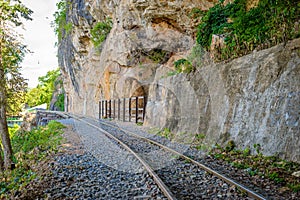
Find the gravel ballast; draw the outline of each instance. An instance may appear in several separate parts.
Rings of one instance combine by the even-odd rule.
[[[18,195],[18,199],[46,199],[166,199],[152,178],[136,158],[116,142],[104,135],[100,130],[88,125],[81,121],[73,119],[59,120],[69,127],[64,135],[66,140],[62,145],[62,150],[54,156],[51,162],[43,164],[42,171],[44,171],[43,178],[35,181],[31,186],[27,188],[27,192],[21,195]],[[245,175],[241,172],[219,161],[206,156],[201,152],[191,148],[187,145],[179,144],[157,135],[147,133],[145,128],[129,123],[96,120],[85,118],[81,118],[92,124],[103,129],[117,137],[123,141],[142,157],[150,165],[169,188],[177,199],[251,199],[237,188],[200,169],[188,161],[177,156],[170,154],[154,145],[146,143],[139,139],[128,136],[122,129],[129,130],[137,134],[156,141],[204,163],[233,179],[248,185],[256,191],[269,199],[281,199],[282,195],[271,191],[277,188],[272,183],[266,182],[266,188],[260,188],[254,185],[250,177]],[[100,122],[103,122],[119,126],[116,128],[106,125]],[[291,199],[298,199],[294,196],[290,196]]]
[[[65,150],[60,155],[56,156],[52,162],[48,166],[51,172],[44,183],[48,185],[44,191],[41,199],[130,199],[166,199],[151,177],[135,159],[124,150],[91,127],[77,120],[69,119],[60,121],[63,123],[72,126],[74,131],[69,132],[65,137],[68,142],[63,145]],[[116,155],[121,157],[116,160]]]

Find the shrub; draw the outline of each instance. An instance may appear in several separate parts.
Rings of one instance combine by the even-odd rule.
[[[241,56],[247,54],[255,49],[261,49],[276,45],[282,42],[299,37],[300,34],[296,27],[296,22],[299,21],[300,10],[298,9],[300,5],[299,1],[289,0],[260,0],[258,6],[247,10],[246,6],[247,0],[236,0],[232,3],[225,4],[221,1],[204,14],[201,22],[198,28],[197,37],[197,42],[208,51],[211,44],[213,34],[222,35],[225,39],[225,47],[219,47],[219,55],[213,55],[218,61]]]
[[[93,27],[91,31],[92,41],[94,45],[96,48],[99,47],[106,38],[110,31],[112,27],[112,20],[110,18],[106,18],[106,20],[101,22],[97,22],[94,27]]]
[[[60,123],[55,121],[51,121],[47,126],[36,129],[29,132],[22,132],[20,131],[16,132],[15,131],[15,128],[11,130],[11,135],[12,146],[15,158],[14,159],[17,164],[15,169],[11,171],[5,171],[5,173],[0,174],[0,199],[11,199],[11,195],[15,193],[28,185],[31,181],[37,177],[37,174],[31,169],[34,164],[40,161],[47,155],[58,150],[58,146],[60,143],[62,138],[61,135],[63,131],[64,126]]]
[[[189,73],[193,70],[193,67],[191,63],[191,62],[186,59],[180,59],[174,62],[175,68],[178,71],[176,72],[182,73],[180,72]]]
[[[72,23],[67,21],[67,8],[68,2],[67,4],[66,0],[61,0],[56,4],[57,8],[57,10],[54,14],[54,20],[52,23],[52,27],[54,27],[54,31],[58,38],[58,42],[59,42],[66,36],[71,32],[72,28]]]

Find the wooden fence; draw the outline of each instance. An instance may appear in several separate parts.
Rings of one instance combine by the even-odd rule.
[[[99,119],[103,119],[108,118],[117,120],[133,122],[137,123],[139,122],[143,122],[145,117],[146,103],[146,97],[142,96],[141,96],[136,97],[124,98],[109,100],[103,100],[99,101]]]

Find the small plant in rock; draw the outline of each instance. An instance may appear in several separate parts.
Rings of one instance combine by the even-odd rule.
[[[186,59],[180,59],[176,61],[175,60],[174,64],[176,71],[180,73],[182,72],[185,73],[189,73],[193,71],[194,69],[192,63]]]
[[[143,122],[137,122],[137,124],[136,122],[137,126],[143,126]]]
[[[273,173],[270,173],[269,172],[268,177],[278,183],[281,182],[285,181],[284,180],[283,178],[280,178],[278,172],[271,172]]]
[[[296,192],[300,191],[300,184],[288,184],[288,187],[292,189],[292,191]]]
[[[254,176],[258,174],[257,171],[258,170],[254,170],[250,167],[245,170],[248,172],[250,176]]]
[[[170,130],[169,128],[164,128],[164,129],[160,131],[157,133],[158,135],[166,138],[170,140],[173,139],[174,135]]]
[[[244,149],[243,152],[243,156],[246,157],[250,155],[250,147],[249,149],[248,147]]]
[[[203,143],[204,138],[205,140],[206,135],[202,133],[198,133],[196,134],[195,135],[194,140],[192,144],[192,147],[197,148],[195,149],[204,151],[208,150],[208,146],[204,144]]]
[[[150,128],[148,132],[151,134],[158,134],[160,131],[160,129],[156,127],[151,127],[153,128]]]
[[[111,18],[106,18],[106,20],[99,22],[97,22],[91,30],[92,41],[95,47],[96,48],[100,47],[102,43],[103,43],[107,36],[110,32],[112,28],[112,22]]]
[[[231,165],[239,169],[245,169],[249,168],[249,166],[241,161],[235,161],[237,162],[232,162]]]
[[[199,133],[195,135],[195,138],[199,140],[203,140],[206,136],[206,135],[202,133]]]
[[[176,154],[175,154],[171,156],[173,159],[180,159],[182,157]]]
[[[259,156],[261,148],[260,144],[254,144],[253,146],[256,151],[256,152]]]
[[[178,74],[180,72],[176,71],[170,71],[172,72],[168,72],[167,75],[168,76],[173,76]]]
[[[208,149],[209,148],[205,145],[196,145],[195,148],[200,151],[207,151]]]
[[[192,48],[192,49],[190,53],[188,54],[186,58],[182,58],[174,62],[174,64],[175,70],[173,75],[180,73],[186,73],[188,74],[195,71],[197,67],[198,68],[201,68],[199,67],[203,66],[205,59],[205,53],[206,53],[204,49],[201,45],[197,44]]]
[[[227,144],[225,148],[226,153],[227,152],[231,152],[235,147],[235,145],[234,141],[230,140]]]
[[[143,52],[145,55],[155,63],[159,63],[161,64],[165,62],[169,56],[168,52],[164,50],[160,49],[154,49],[148,52]]]

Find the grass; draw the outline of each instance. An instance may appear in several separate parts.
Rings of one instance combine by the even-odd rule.
[[[230,143],[226,146],[224,148],[219,145],[215,145],[215,147],[210,151],[210,155],[217,159],[223,160],[235,168],[240,169],[247,171],[250,176],[255,176],[264,177],[269,179],[273,181],[277,184],[280,184],[288,188],[292,191],[296,192],[300,191],[300,179],[291,175],[296,171],[300,171],[300,164],[280,159],[276,156],[265,156],[260,152],[261,146],[257,144],[254,145],[256,155],[251,155],[250,148],[246,148],[243,150],[237,149],[231,140]]]
[[[143,126],[143,122],[137,122],[137,124],[136,122],[137,126]]]
[[[196,134],[195,135],[194,140],[191,145],[194,149],[195,148],[200,151],[206,151],[208,150],[208,146],[205,144],[203,142],[206,136],[206,135],[202,133],[198,133]]]
[[[170,140],[172,140],[174,137],[175,136],[174,133],[171,132],[169,128],[164,128],[164,129],[159,131],[157,134],[158,135],[166,138]]]
[[[29,132],[17,131],[17,127],[10,128],[10,133],[13,151],[14,153],[14,161],[16,164],[16,168],[11,171],[5,171],[0,174],[0,199],[4,198],[4,199],[8,198],[12,194],[23,189],[27,185],[34,179],[37,178],[37,175],[32,168],[32,166],[39,162],[46,159],[48,155],[49,155],[58,151],[58,147],[61,142],[62,138],[63,129],[66,128],[60,123],[55,121],[51,121],[48,125],[44,127],[40,127]]]

